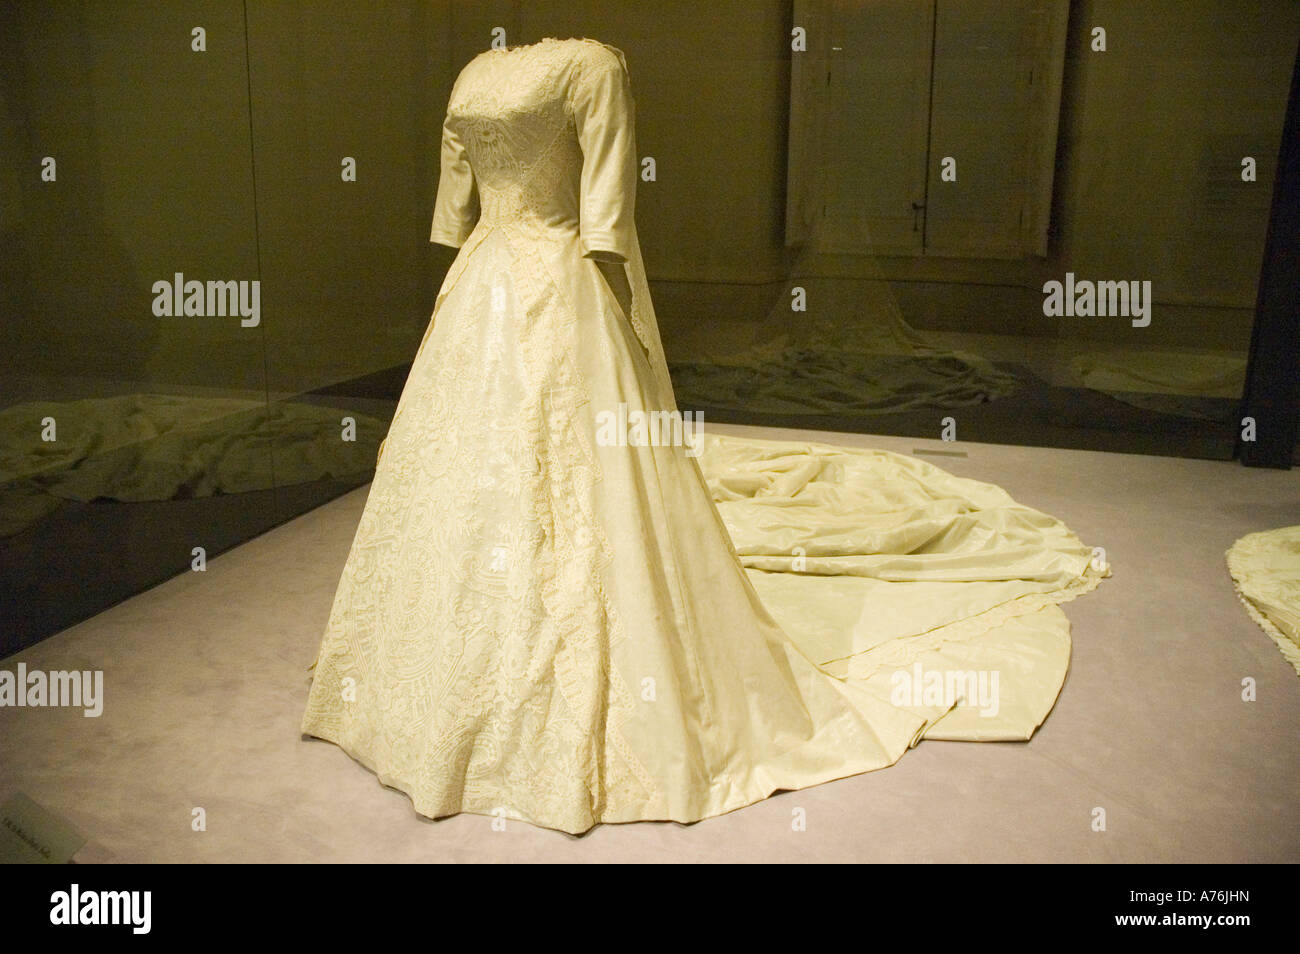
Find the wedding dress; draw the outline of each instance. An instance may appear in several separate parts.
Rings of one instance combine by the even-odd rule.
[[[1028,739],[1057,697],[1069,658],[1068,624],[1056,604],[1094,586],[1104,571],[1067,527],[989,485],[956,477],[909,457],[840,447],[698,436],[693,444],[635,430],[610,441],[602,425],[654,411],[677,413],[633,220],[638,170],[629,77],[622,52],[593,39],[552,39],[482,52],[456,78],[447,111],[431,240],[458,248],[386,437],[317,658],[302,732],[335,742],[431,818],[462,812],[500,815],[578,834],[599,823],[657,819],[689,822],[735,809],[771,795],[890,765],[922,737]],[[990,720],[950,693],[898,693],[898,675],[923,676],[923,666],[1002,674],[1000,701]],[[619,263],[631,288],[631,303],[620,303],[597,262]]]

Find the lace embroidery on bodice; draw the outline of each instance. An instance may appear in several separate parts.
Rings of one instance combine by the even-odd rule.
[[[547,38],[531,45],[479,52],[460,72],[451,91],[443,133],[440,182],[430,240],[463,249],[444,284],[439,303],[458,280],[472,253],[493,231],[502,230],[521,250],[533,242],[557,250],[571,244],[582,257],[624,263],[632,291],[632,307],[625,316],[644,350],[657,391],[656,403],[665,410],[675,409],[671,383],[654,313],[635,227],[635,205],[638,180],[635,135],[635,108],[625,57],[620,49],[591,38]]]
[[[560,229],[572,234],[578,230],[581,217],[581,178],[584,154],[578,136],[575,96],[581,97],[581,84],[600,70],[624,69],[617,50],[596,40],[548,38],[531,45],[483,51],[468,64],[457,79],[449,102],[447,124],[462,143],[478,189],[481,223],[485,226],[509,225],[533,232]]]

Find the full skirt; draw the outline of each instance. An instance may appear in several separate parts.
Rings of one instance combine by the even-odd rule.
[[[1059,520],[1014,502],[1004,491],[899,454],[835,446],[692,434],[693,422],[649,415],[672,405],[646,347],[594,264],[567,242],[520,242],[503,230],[490,230],[453,266],[400,400],[333,603],[302,724],[303,733],[335,742],[430,817],[469,812],[510,817],[577,834],[598,823],[656,819],[689,822],[736,809],[772,794],[891,765],[922,738],[1027,739],[1051,709],[1069,665],[1069,625],[1057,604],[1094,587],[1107,570]]]

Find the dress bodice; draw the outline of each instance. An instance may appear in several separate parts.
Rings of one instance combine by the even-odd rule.
[[[628,259],[636,184],[633,104],[622,52],[597,40],[549,38],[526,46],[483,51],[464,67],[453,86],[443,131],[441,176],[431,239],[459,248],[475,227],[503,227],[540,238],[578,237],[584,255]]]

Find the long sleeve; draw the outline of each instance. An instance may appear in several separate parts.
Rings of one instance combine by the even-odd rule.
[[[463,143],[451,127],[451,119],[449,114],[443,125],[441,152],[440,175],[430,238],[430,241],[456,248],[461,247],[474,227],[479,214],[479,202],[473,172],[470,166]]]
[[[637,172],[634,131],[635,117],[629,79],[621,55],[611,48],[603,47],[582,64],[571,91],[571,103],[583,159],[580,189],[580,242],[584,257],[627,263],[635,240],[634,211]]]

